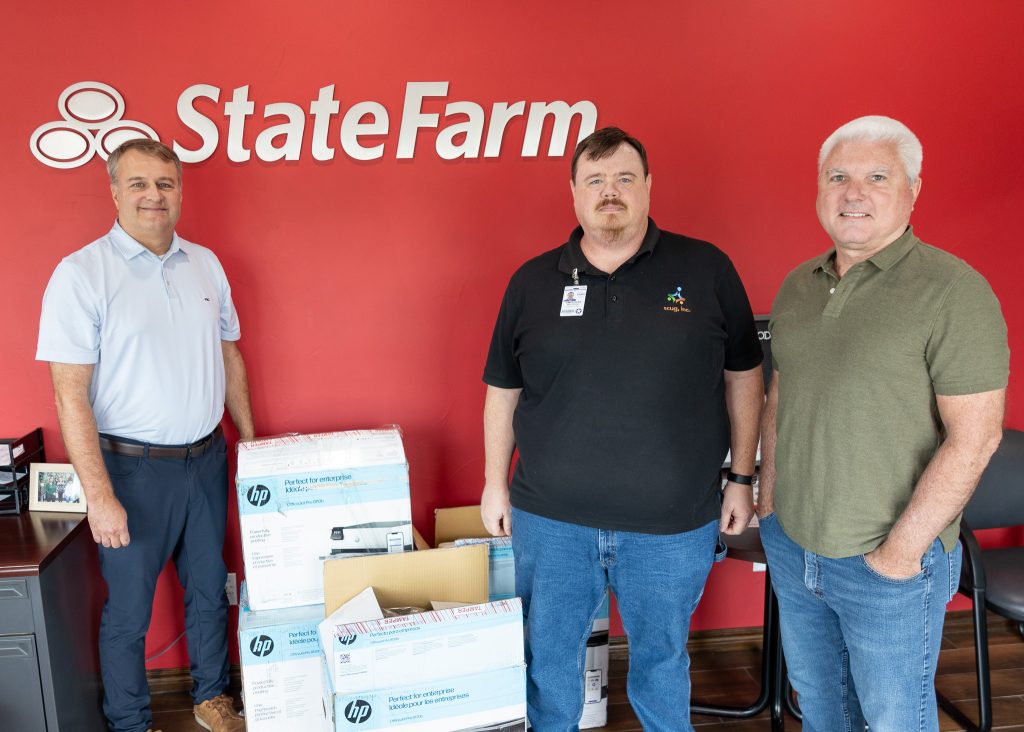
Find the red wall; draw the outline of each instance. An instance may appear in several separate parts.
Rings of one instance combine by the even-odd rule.
[[[443,161],[434,153],[435,130],[421,131],[414,159],[398,161],[395,154],[406,82],[449,81],[449,98],[426,105],[440,112],[445,102],[591,101],[598,107],[598,125],[619,124],[649,146],[654,184],[652,213],[661,227],[713,240],[733,257],[757,311],[767,312],[778,285],[790,267],[830,246],[814,215],[816,153],[821,141],[837,125],[861,114],[884,113],[905,121],[925,143],[924,186],[913,220],[919,236],[968,260],[988,278],[1002,302],[1014,347],[1024,331],[1019,231],[1024,160],[1021,143],[1024,5],[1014,1],[972,3],[808,2],[516,2],[252,2],[244,6],[188,1],[157,10],[121,4],[8,4],[2,12],[4,113],[1,117],[0,236],[6,315],[0,433],[11,437],[42,423],[51,461],[64,458],[46,367],[33,361],[40,297],[58,259],[104,233],[115,218],[99,159],[69,171],[42,166],[28,150],[32,130],[57,117],[60,92],[77,81],[96,80],[115,86],[127,98],[126,118],[147,122],[166,140],[197,147],[197,138],[176,117],[175,103],[183,89],[199,82],[221,87],[221,107],[235,87],[248,85],[257,110],[245,138],[248,146],[266,125],[260,116],[265,103],[289,101],[307,108],[320,87],[334,83],[343,114],[355,101],[380,101],[392,116],[382,159],[356,163],[340,150],[336,117],[328,137],[339,151],[331,162],[314,162],[309,153],[309,123],[300,161],[229,163],[222,141],[213,158],[186,168],[181,235],[216,249],[233,284],[260,433],[346,429],[397,423],[406,431],[416,524],[430,529],[433,508],[476,502],[483,477],[481,371],[491,328],[507,278],[524,259],[561,243],[575,222],[567,184],[568,156],[522,158],[523,119],[511,122],[500,158]],[[696,629],[759,624],[763,578],[738,562],[717,567],[693,624]],[[161,584],[147,649],[155,653],[182,632],[180,593],[171,574]],[[1015,348],[1007,423],[1024,428],[1020,348]],[[229,567],[242,571],[237,525],[229,525]],[[182,643],[151,665],[185,666]],[[1020,542],[1019,533],[996,538]]]

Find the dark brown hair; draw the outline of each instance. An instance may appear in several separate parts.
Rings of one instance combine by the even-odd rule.
[[[630,145],[639,154],[642,164],[644,177],[646,177],[649,171],[646,151],[641,142],[617,127],[605,127],[594,132],[579,142],[572,157],[571,166],[571,180],[575,183],[578,161],[583,154],[593,160],[600,160],[613,154],[624,143]]]

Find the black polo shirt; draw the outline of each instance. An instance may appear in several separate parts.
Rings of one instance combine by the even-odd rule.
[[[581,249],[582,228],[575,229],[566,244],[526,262],[512,277],[501,305],[484,372],[484,382],[499,388],[522,388],[513,423],[519,455],[511,486],[511,501],[514,507],[552,519],[599,528],[661,534],[693,530],[720,516],[719,473],[730,439],[722,369],[741,371],[757,367],[763,358],[746,292],[729,258],[712,244],[659,230],[651,219],[639,252],[610,275],[588,263]],[[586,291],[582,315],[563,304],[575,270]]]

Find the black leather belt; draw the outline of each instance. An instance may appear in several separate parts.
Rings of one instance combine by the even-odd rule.
[[[133,457],[145,457],[175,459],[195,458],[205,453],[222,434],[222,428],[219,424],[216,429],[208,436],[194,443],[187,445],[172,447],[148,444],[140,444],[124,442],[102,435],[98,438],[101,449],[115,454]]]

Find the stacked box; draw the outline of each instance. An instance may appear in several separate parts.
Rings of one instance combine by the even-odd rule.
[[[517,598],[486,603],[487,563],[483,546],[452,549],[426,550],[399,556],[373,557],[325,564],[326,611],[351,618],[349,600],[359,602],[363,587],[371,587],[382,604],[428,607],[431,601],[471,604],[358,622],[336,622],[331,615],[319,626],[323,654],[323,707],[333,730],[393,729],[408,732],[490,730],[525,731],[525,667],[521,602]]]
[[[280,732],[298,729],[319,730],[323,728],[321,656],[317,627],[324,617],[323,604],[257,612],[249,606],[246,585],[243,581],[241,593],[238,629],[242,680],[247,730],[251,732]]]
[[[323,603],[323,562],[326,558],[409,551],[413,547],[408,468],[399,430],[393,429],[283,436],[240,444],[236,482],[244,562],[251,609],[258,611]]]
[[[323,703],[328,712],[335,731],[386,729],[402,732],[520,732],[526,731],[525,707],[525,665],[491,670],[480,673],[342,695],[329,689],[329,679],[323,683],[327,690]]]
[[[328,675],[335,693],[348,693],[368,689],[407,685],[430,679],[473,674],[493,669],[521,665],[524,661],[521,601],[514,599],[338,625],[325,621],[321,625],[321,639],[328,663]]]

